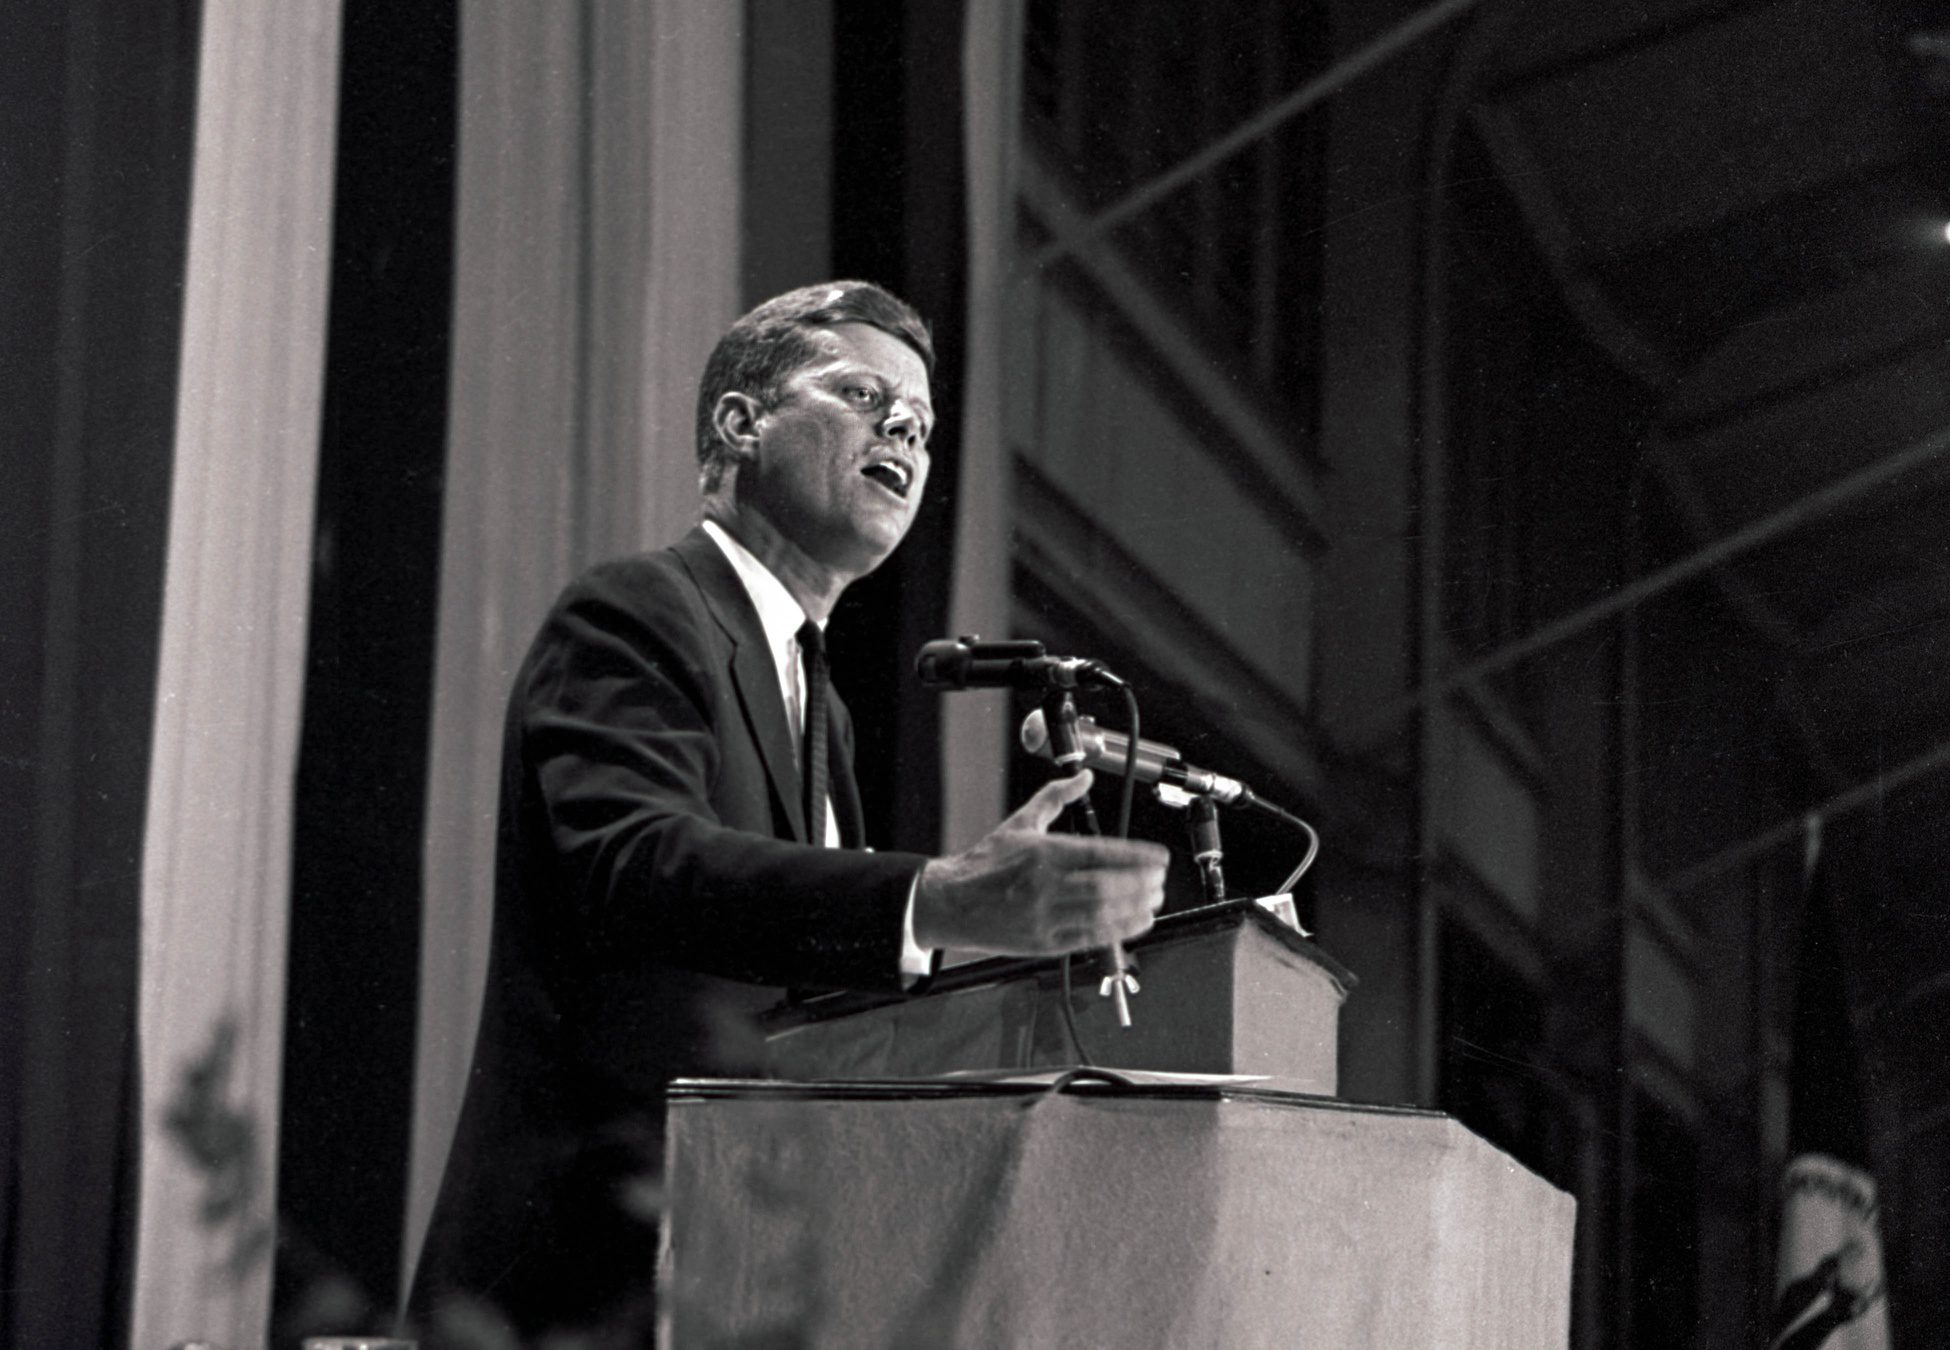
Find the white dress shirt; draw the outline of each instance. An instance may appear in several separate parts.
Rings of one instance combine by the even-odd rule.
[[[776,575],[716,521],[705,520],[702,527],[725,555],[756,609],[779,680],[781,694],[791,722],[795,757],[802,742],[806,679],[797,634],[809,617]],[[926,975],[932,967],[932,953],[916,944],[913,925],[914,891],[911,886],[904,917],[900,970],[910,978]],[[841,837],[829,796],[825,817],[825,847],[840,847]]]

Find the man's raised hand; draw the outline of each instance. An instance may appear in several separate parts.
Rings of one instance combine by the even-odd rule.
[[[1065,807],[1088,791],[1093,776],[1087,771],[1049,782],[979,842],[963,852],[930,861],[920,875],[914,903],[914,937],[922,947],[973,950],[999,955],[1048,956],[1099,947],[1147,932],[1162,904],[1168,850],[1156,843],[1046,833]]]

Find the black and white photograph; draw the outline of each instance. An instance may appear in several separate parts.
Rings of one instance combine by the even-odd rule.
[[[1950,1326],[1950,3],[1903,0],[10,0],[0,7],[0,1350],[1258,1350],[1938,1350]]]

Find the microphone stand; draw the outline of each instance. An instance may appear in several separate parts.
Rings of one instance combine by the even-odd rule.
[[[1078,714],[1072,693],[1066,689],[1054,689],[1046,695],[1043,706],[1053,760],[1059,771],[1072,775],[1085,768],[1085,755],[1078,733]],[[1128,963],[1121,941],[1114,939],[1105,951],[1112,969],[1108,982],[1113,996],[1119,1025],[1128,1029],[1132,1024],[1127,995]],[[1072,804],[1072,813],[1079,826],[1078,833],[1099,837],[1101,829],[1091,800],[1087,793]]]
[[[1226,885],[1222,869],[1223,853],[1217,805],[1208,794],[1191,792],[1160,782],[1154,789],[1157,800],[1165,806],[1186,811],[1191,853],[1198,868],[1204,901],[1210,905],[1226,899]]]
[[[1208,795],[1194,793],[1188,808],[1187,820],[1193,857],[1199,869],[1204,896],[1207,903],[1215,904],[1225,900],[1226,887],[1222,869],[1223,852],[1217,806]]]

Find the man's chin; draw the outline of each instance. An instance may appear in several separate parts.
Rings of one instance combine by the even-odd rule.
[[[898,548],[901,538],[897,537],[890,542],[881,543],[869,548],[863,547],[853,555],[847,568],[856,577],[862,577],[875,571],[888,560]]]
[[[896,526],[889,522],[877,521],[861,526],[840,553],[843,568],[857,577],[871,573],[884,563],[896,550],[907,534],[912,522],[910,517]]]
[[[758,517],[765,529],[829,571],[849,581],[862,577],[877,569],[894,552],[910,530],[914,519],[912,511],[875,510],[835,513],[817,522],[802,519],[795,524],[782,523],[762,508],[749,512]]]

